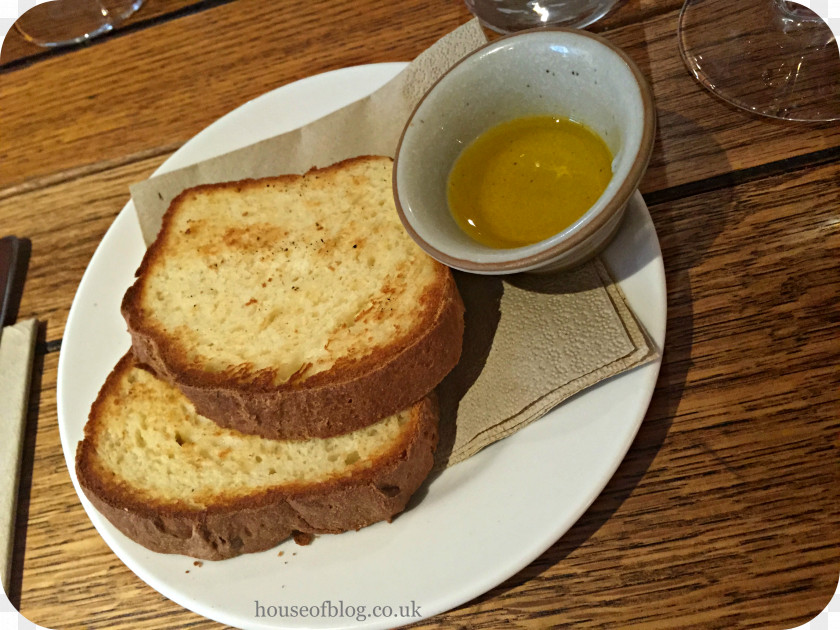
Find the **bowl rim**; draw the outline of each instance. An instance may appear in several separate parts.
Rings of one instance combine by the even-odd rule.
[[[638,66],[625,51],[602,36],[583,30],[564,27],[538,27],[495,38],[463,56],[434,81],[415,105],[400,135],[394,155],[394,164],[392,176],[392,190],[397,211],[404,227],[414,241],[431,256],[440,262],[457,269],[482,273],[511,273],[540,267],[547,263],[555,261],[584,242],[606,225],[615,214],[622,211],[635,191],[648,166],[653,150],[656,128],[656,112],[652,89]],[[400,199],[397,177],[400,161],[400,155],[406,133],[419,109],[438,85],[457,67],[489,48],[498,46],[507,40],[554,33],[587,38],[606,47],[626,64],[639,88],[643,112],[643,127],[638,149],[628,172],[618,189],[604,207],[587,222],[552,245],[529,255],[503,261],[481,262],[448,254],[440,250],[419,235],[409,220]]]

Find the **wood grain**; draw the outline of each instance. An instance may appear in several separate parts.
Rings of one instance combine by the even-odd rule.
[[[357,64],[409,60],[471,16],[460,2],[431,4],[414,0],[398,3],[373,3],[365,12],[363,29],[356,8],[318,0],[305,6],[242,0],[187,16],[7,73],[0,84],[0,161],[0,188],[135,154],[161,151],[161,147],[175,147],[238,105],[269,90],[313,74]],[[648,192],[840,145],[840,125],[796,125],[751,117],[718,101],[691,78],[679,57],[676,34],[678,10],[660,14],[646,4],[621,8],[611,18],[616,26],[602,25],[607,37],[626,49],[652,83],[658,107],[659,128],[655,153],[642,189]],[[632,20],[633,9],[650,18]]]
[[[442,12],[422,2],[372,3],[365,15],[366,28],[360,28],[355,6],[318,1],[303,12],[299,4],[279,4],[242,0],[134,33],[11,73],[15,80],[0,83],[0,139],[0,158],[5,166],[0,174],[0,187],[56,172],[184,141],[233,108],[273,88],[316,73],[363,63],[410,59],[470,17],[464,6]],[[423,29],[413,28],[418,17],[423,18]],[[160,68],[166,68],[166,80],[161,79]],[[32,93],[43,97],[33,101]]]
[[[666,262],[669,309],[664,362],[650,409],[630,452],[607,487],[579,522],[531,566],[467,605],[414,627],[515,628],[576,627],[758,627],[781,630],[802,624],[822,609],[835,591],[840,558],[840,382],[836,369],[840,356],[840,306],[837,302],[840,225],[836,220],[836,200],[840,191],[840,164],[835,163],[656,205],[651,208]],[[174,605],[141,582],[113,556],[89,524],[73,492],[61,453],[55,415],[55,353],[45,356],[21,581],[21,610],[29,619],[51,628],[221,628]]]
[[[142,8],[119,25],[111,32],[88,42],[83,45],[89,46],[101,43],[130,31],[153,27],[162,21],[178,19],[189,13],[195,13],[213,8],[229,0],[145,0]],[[663,12],[679,8],[682,0],[624,0],[598,22],[590,26],[589,30],[600,32],[609,30],[630,20],[638,21]],[[8,32],[0,48],[0,71],[3,67],[37,62],[49,56],[73,52],[73,47],[49,50],[28,41],[17,29],[13,28]],[[443,10],[453,10],[459,3],[453,0]]]
[[[0,214],[3,232],[28,237],[32,242],[32,252],[18,318],[36,317],[46,325],[46,341],[56,341],[62,338],[69,309],[83,274],[101,239],[129,198],[128,185],[149,177],[166,156],[150,157],[53,184],[54,185],[0,197]]]
[[[609,38],[627,51],[651,82],[657,107],[658,126],[656,144],[648,171],[641,187],[645,193],[704,179],[774,161],[839,146],[840,142],[840,125],[830,123],[808,124],[782,122],[747,114],[717,99],[690,76],[681,59],[677,40],[678,10],[609,32]]]

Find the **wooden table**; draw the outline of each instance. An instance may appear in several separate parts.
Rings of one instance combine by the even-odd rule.
[[[675,38],[680,0],[629,0],[593,28],[626,49],[651,82],[657,101],[659,126],[654,156],[642,187],[662,245],[668,284],[668,331],[660,377],[642,429],[613,479],[580,521],[533,564],[481,597],[416,627],[739,627],[788,628],[807,622],[825,607],[837,587],[840,547],[840,124],[786,124],[752,117],[720,102],[694,82],[682,65]],[[34,248],[19,317],[39,317],[41,327],[26,443],[11,599],[29,619],[49,628],[210,628],[219,626],[173,604],[134,576],[95,533],[73,490],[60,446],[56,412],[56,369],[66,319],[76,288],[98,242],[128,197],[128,185],[147,176],[187,139],[236,106],[267,91],[309,75],[356,64],[409,60],[470,17],[460,1],[267,3],[256,0],[151,0],[124,28],[87,46],[44,54],[9,33],[0,63],[0,233],[30,237]]]

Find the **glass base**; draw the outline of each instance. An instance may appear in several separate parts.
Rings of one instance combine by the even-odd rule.
[[[46,48],[53,48],[83,43],[95,37],[113,30],[140,8],[145,0],[54,0],[37,5],[29,10],[15,22],[15,27],[27,41]]]
[[[465,0],[466,5],[485,27],[502,34],[508,34],[532,28],[551,27],[583,28],[601,19],[617,4],[618,0]]]
[[[695,78],[715,95],[737,107],[763,116],[794,121],[827,121],[840,120],[840,53],[830,29],[815,13],[799,4],[778,0],[686,0],[680,16],[679,33],[680,52],[686,65]]]

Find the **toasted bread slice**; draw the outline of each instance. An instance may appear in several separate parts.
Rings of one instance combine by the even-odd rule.
[[[390,158],[361,157],[303,175],[202,186],[184,191],[170,206],[157,239],[148,250],[122,305],[136,356],[162,378],[178,386],[202,414],[227,427],[273,439],[328,437],[358,429],[409,406],[435,387],[459,360],[463,330],[463,305],[449,269],[428,257],[406,234],[394,208]]]
[[[437,438],[437,402],[429,396],[407,409],[360,430],[339,437],[298,441],[274,441],[223,428],[198,414],[178,390],[137,365],[130,353],[116,365],[93,404],[83,440],[77,447],[76,470],[81,487],[94,506],[125,535],[152,550],[209,559],[220,559],[271,548],[295,533],[336,533],[360,528],[397,515],[431,470]]]

